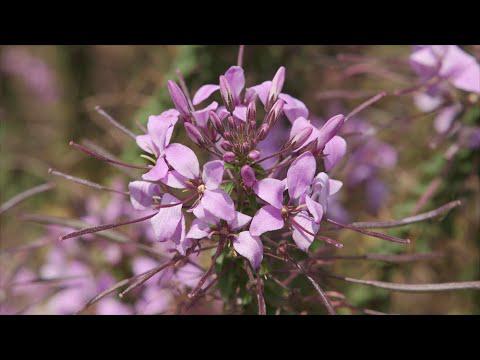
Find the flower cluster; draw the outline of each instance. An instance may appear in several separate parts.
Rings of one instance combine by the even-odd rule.
[[[457,46],[453,45],[417,46],[410,57],[410,64],[419,77],[424,89],[415,95],[415,103],[422,112],[436,112],[434,126],[436,131],[442,135],[459,129],[461,145],[470,148],[476,148],[480,146],[480,129],[476,127],[464,126],[460,129],[454,127],[454,120],[460,117],[466,109],[479,101],[480,89],[480,65],[473,56],[467,53]],[[462,94],[458,95],[454,90],[459,90]],[[463,96],[468,93],[467,97]]]
[[[222,244],[233,246],[236,252],[249,260],[253,268],[257,269],[261,264],[263,253],[261,235],[272,231],[283,230],[289,233],[300,250],[307,251],[317,234],[327,209],[329,197],[339,191],[342,185],[341,181],[330,179],[327,174],[346,153],[346,141],[337,134],[345,120],[344,115],[335,115],[319,129],[308,120],[309,112],[304,103],[282,91],[285,78],[285,68],[281,66],[272,80],[246,88],[244,72],[240,66],[232,66],[219,79],[219,84],[202,85],[190,101],[187,91],[172,81],[168,81],[168,88],[175,108],[148,118],[147,133],[136,137],[137,144],[147,155],[152,164],[142,178],[129,184],[132,204],[137,210],[156,209],[156,214],[150,219],[157,241],[172,243],[179,253],[186,254],[187,250],[198,246],[201,240],[218,236]],[[270,152],[259,144],[273,134],[276,125],[283,116],[291,122],[289,138],[280,149]],[[199,147],[216,159],[207,162],[201,167],[194,151],[184,144],[171,142],[174,129],[178,123],[182,123],[190,139]],[[214,101],[200,109],[196,108],[219,91],[223,106]],[[195,218],[187,230],[185,215],[191,212]],[[262,166],[263,161],[275,159],[270,168]],[[180,189],[182,197],[174,194],[174,189]],[[324,168],[317,172],[317,164]],[[262,109],[257,109],[259,101]]]

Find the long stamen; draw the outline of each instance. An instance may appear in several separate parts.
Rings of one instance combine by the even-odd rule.
[[[73,232],[66,235],[60,237],[59,240],[64,240],[98,232],[107,230],[118,227],[135,223],[141,222],[147,220],[151,218],[157,214],[157,212],[153,213],[144,217],[131,220],[123,222],[109,224],[92,227]]]
[[[337,222],[331,219],[327,219],[327,221],[331,223],[340,227],[344,228],[364,234],[370,236],[397,243],[405,244],[409,244],[411,242],[410,239],[404,239],[389,235],[373,231],[365,230],[366,229],[356,227],[351,225],[343,224]]]
[[[118,122],[110,115],[106,112],[99,106],[97,105],[95,108],[96,111],[105,118],[114,126],[128,136],[134,140],[136,140],[136,136],[134,133]]]
[[[70,141],[69,144],[71,146],[82,152],[86,153],[86,154],[103,161],[113,164],[125,167],[136,169],[149,170],[149,167],[131,164],[129,164],[121,161],[108,158],[95,152],[87,147],[83,145],[78,144],[73,141]]]
[[[23,201],[30,197],[43,192],[48,191],[54,188],[56,186],[53,184],[47,183],[32,188],[18,194],[9,200],[4,203],[0,206],[0,214],[8,210]]]
[[[381,92],[358,106],[353,110],[345,117],[345,121],[346,121],[374,103],[378,101],[382,98],[386,96],[388,94],[385,92]]]
[[[244,52],[245,45],[240,45],[237,59],[237,66],[241,67],[243,66],[243,62]]]
[[[84,179],[79,178],[74,176],[63,173],[54,169],[50,168],[47,173],[57,176],[61,177],[79,184],[93,188],[98,190],[102,190],[116,193],[128,196],[129,192],[118,190],[112,188],[106,187],[97,183]]]

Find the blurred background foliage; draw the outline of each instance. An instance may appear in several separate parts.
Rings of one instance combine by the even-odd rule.
[[[76,218],[85,211],[82,199],[95,191],[49,176],[47,171],[50,167],[104,184],[122,173],[119,169],[89,158],[69,148],[69,140],[90,141],[125,161],[137,161],[140,153],[135,143],[127,139],[93,110],[96,105],[100,105],[122,123],[139,134],[149,114],[157,114],[171,106],[166,87],[166,80],[175,78],[177,68],[183,73],[191,92],[196,91],[201,84],[216,82],[219,75],[236,62],[238,46],[5,46],[0,48],[0,170],[1,203],[26,189],[47,181],[53,181],[58,184],[55,190],[35,196],[1,217],[1,248],[27,244],[43,232],[41,226],[21,221],[21,213],[36,213]],[[352,221],[397,219],[412,214],[419,200],[433,180],[439,183],[438,190],[421,209],[426,211],[458,198],[464,199],[464,206],[456,209],[443,218],[394,230],[390,234],[409,237],[415,241],[408,248],[347,232],[341,234],[346,247],[338,251],[341,256],[362,253],[394,253],[422,251],[441,251],[446,256],[435,260],[404,264],[389,264],[372,261],[339,261],[333,265],[335,272],[349,277],[412,283],[444,282],[480,279],[480,192],[478,151],[462,150],[446,172],[443,154],[447,145],[431,146],[434,134],[431,116],[413,117],[417,112],[410,96],[388,96],[364,113],[361,118],[376,128],[378,137],[395,148],[399,154],[397,167],[380,174],[390,189],[390,196],[375,216],[365,212],[365,194],[362,190],[345,192],[341,201],[354,217]],[[389,92],[409,85],[414,78],[407,61],[411,48],[406,46],[246,46],[244,61],[248,85],[271,78],[280,65],[287,67],[286,92],[304,101],[312,113],[322,119],[336,112],[347,113],[371,95],[383,91]],[[414,314],[432,313],[465,314],[480,313],[480,295],[473,291],[421,294],[399,293],[330,280],[327,289],[343,291],[352,305],[391,313]],[[30,59],[30,65],[12,72],[10,64],[18,53]],[[479,113],[472,111],[469,122],[480,124]],[[478,53],[478,48],[471,47],[469,52]],[[342,180],[342,172],[334,175]],[[11,261],[3,256],[0,261]]]

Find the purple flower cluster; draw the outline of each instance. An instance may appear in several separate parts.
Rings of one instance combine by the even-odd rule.
[[[153,163],[141,179],[129,184],[132,205],[139,210],[155,209],[156,213],[150,219],[157,241],[170,243],[181,255],[199,246],[200,241],[218,236],[221,242],[232,246],[235,251],[249,260],[253,268],[259,268],[263,257],[262,235],[272,231],[283,230],[291,235],[299,249],[307,251],[317,234],[327,209],[329,198],[341,188],[342,182],[331,179],[327,174],[346,153],[346,141],[337,134],[345,122],[344,115],[336,115],[319,128],[308,119],[309,111],[303,102],[282,92],[285,79],[285,67],[280,67],[272,80],[246,88],[244,72],[240,66],[232,66],[219,79],[219,84],[209,84],[201,86],[191,100],[185,87],[169,80],[168,87],[175,108],[148,118],[147,133],[136,137],[137,145],[149,155],[142,155]],[[175,126],[182,123],[189,138],[201,149],[216,159],[207,162],[201,166],[194,150],[183,144],[171,141]],[[272,147],[259,145],[273,135],[281,117],[286,117],[291,124],[288,140],[278,149],[269,151]],[[214,100],[202,108],[197,108],[219,91],[223,106]],[[188,228],[186,216],[193,213],[194,219]],[[261,165],[268,160],[271,167]],[[324,168],[317,172],[317,164]],[[257,109],[258,98],[262,107]]]
[[[416,46],[410,57],[410,64],[419,77],[423,85],[424,91],[417,92],[415,96],[415,103],[422,112],[437,112],[434,124],[435,129],[439,134],[444,134],[452,130],[454,120],[464,111],[466,103],[477,102],[480,91],[480,65],[474,57],[455,45],[432,45],[428,46]],[[480,146],[480,141],[476,140],[480,137],[478,128],[470,128],[463,131],[462,137],[467,139],[463,143],[468,147]],[[463,101],[451,90],[457,90],[470,93],[469,101]]]

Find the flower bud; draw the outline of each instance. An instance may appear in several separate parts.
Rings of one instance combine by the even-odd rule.
[[[278,99],[270,110],[267,114],[265,121],[271,129],[276,122],[280,116],[283,110],[283,107],[285,103],[282,99]]]
[[[226,152],[223,156],[223,160],[228,163],[230,163],[234,162],[236,157],[234,153],[230,151],[228,152]]]
[[[248,104],[247,109],[246,118],[247,122],[256,122],[256,106],[255,101],[253,101]]]
[[[223,134],[223,137],[227,140],[232,140],[233,138],[230,132],[229,131],[225,131]]]
[[[211,111],[209,113],[209,118],[211,122],[218,132],[222,132],[223,128],[223,126],[222,122],[216,113],[217,112]]]
[[[222,149],[226,151],[231,151],[233,147],[230,141],[223,141],[220,146],[221,146]]]
[[[167,86],[172,100],[176,109],[183,115],[189,115],[190,111],[187,100],[183,92],[179,86],[173,81],[172,80],[168,80]]]
[[[323,149],[327,142],[331,140],[337,133],[343,125],[345,121],[345,117],[342,115],[336,115],[328,120],[322,127],[319,131],[318,141],[317,144],[317,149]]]
[[[244,165],[241,169],[240,174],[241,172],[242,180],[244,185],[249,188],[253,186],[255,184],[256,180],[255,173],[253,169],[248,165]]]
[[[234,111],[235,107],[234,100],[231,88],[229,83],[225,76],[221,75],[219,79],[220,87],[220,91],[222,99],[227,110],[232,113]]]
[[[228,116],[227,119],[228,124],[230,128],[231,129],[235,129],[236,127],[235,118],[234,120],[233,116]]]
[[[270,109],[273,104],[275,103],[278,98],[278,97],[282,90],[285,78],[285,67],[281,66],[277,71],[272,81],[272,85],[269,92],[267,99],[266,108]]]
[[[306,127],[299,132],[289,141],[294,150],[295,150],[301,147],[309,138],[313,131],[313,127]]]
[[[188,122],[185,122],[184,124],[186,132],[189,137],[195,144],[199,145],[203,143],[204,142],[202,134],[200,132],[196,126]]]
[[[261,141],[265,139],[268,133],[269,129],[269,128],[268,124],[264,123],[260,128],[257,134],[256,140],[257,142]]]
[[[255,150],[250,151],[248,155],[248,158],[254,161],[258,160],[260,156],[260,151],[259,151],[255,149]]]

